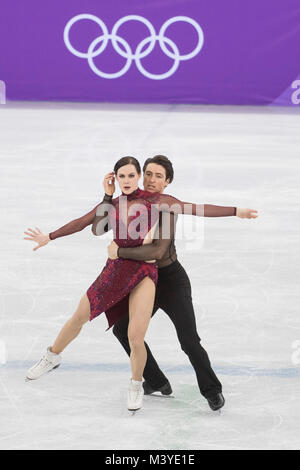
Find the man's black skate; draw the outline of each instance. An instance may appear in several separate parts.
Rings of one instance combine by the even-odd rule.
[[[225,399],[222,393],[215,393],[217,394],[213,394],[207,397],[206,398],[210,407],[213,411],[216,411],[223,407],[225,403]]]
[[[147,395],[153,394],[153,393],[158,391],[162,393],[162,395],[168,395],[172,394],[172,389],[170,384],[168,380],[162,387],[154,389],[145,381],[143,382],[144,394]]]

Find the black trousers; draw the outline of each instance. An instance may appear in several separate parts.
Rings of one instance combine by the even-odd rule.
[[[190,281],[186,272],[178,260],[171,264],[158,270],[158,280],[152,317],[160,307],[169,316],[175,327],[181,348],[187,355],[195,371],[200,391],[205,398],[212,393],[222,392],[222,386],[212,369],[208,355],[204,348],[201,346],[199,337],[196,328],[195,316],[192,301]],[[168,380],[159,367],[151,352],[146,342],[145,344],[147,351],[147,360],[143,375],[145,380],[155,389],[160,387],[165,384]],[[113,333],[118,339],[129,356],[130,356],[130,347],[127,334],[129,319],[128,313],[114,326]]]

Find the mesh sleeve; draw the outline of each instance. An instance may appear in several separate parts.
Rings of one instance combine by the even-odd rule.
[[[174,238],[175,230],[174,214],[170,213],[169,217],[165,217],[160,214],[159,224],[155,232],[153,241],[149,244],[141,245],[142,246],[123,248],[125,247],[119,247],[118,252],[118,257],[122,258],[138,260],[145,261],[154,260],[158,260],[162,258],[166,251],[169,247],[172,239]]]
[[[73,220],[65,225],[54,231],[49,234],[49,238],[52,240],[75,233],[82,230],[89,225],[91,225],[96,215],[96,211],[99,205],[111,201],[112,197],[105,195],[101,203],[96,206],[90,211],[81,217]]]
[[[96,211],[94,217],[92,221],[92,233],[97,236],[100,236],[112,229],[112,226],[110,222],[109,213],[110,209],[115,207],[116,202],[119,198],[112,199],[111,195],[109,200],[108,197],[102,201],[102,203],[97,206]]]
[[[159,201],[159,212],[171,212],[175,214],[183,214],[200,216],[209,217],[213,217],[236,216],[236,207],[224,206],[220,206],[208,204],[196,204],[188,202],[183,202],[172,196],[165,194],[161,194]]]

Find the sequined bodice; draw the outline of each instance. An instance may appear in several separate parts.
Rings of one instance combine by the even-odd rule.
[[[123,194],[115,199],[113,203],[115,210],[110,212],[109,217],[110,223],[112,227],[115,241],[120,247],[132,247],[142,245],[146,236],[152,227],[158,223],[159,217],[159,211],[155,208],[155,204],[159,199],[159,193],[152,193],[138,189],[128,195]]]

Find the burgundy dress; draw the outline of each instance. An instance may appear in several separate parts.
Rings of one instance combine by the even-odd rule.
[[[109,326],[108,329],[112,327],[128,310],[129,294],[146,276],[150,277],[156,285],[158,276],[157,271],[157,262],[151,263],[144,261],[140,261],[118,258],[114,260],[108,258],[105,266],[100,274],[88,289],[87,293],[90,303],[91,310],[90,321],[105,311]],[[126,220],[122,220],[120,205],[120,198],[113,199],[112,204],[115,210],[108,213],[109,221],[113,229],[114,235],[114,241],[121,247],[134,247],[142,245],[146,235],[159,219],[159,211],[154,208],[150,213],[152,204],[159,202],[159,193],[152,193],[138,189],[126,197],[127,203],[127,207],[125,215]],[[134,215],[130,215],[130,207],[134,204],[139,204],[136,208]],[[138,219],[135,225],[134,219]]]
[[[204,204],[185,203],[169,195],[144,191],[139,188],[127,197],[127,211],[125,220],[121,220],[120,213],[121,198],[112,199],[104,197],[103,201],[83,216],[70,222],[57,230],[48,234],[51,240],[80,231],[90,224],[97,225],[97,220],[107,221],[107,214],[109,222],[114,234],[114,240],[120,248],[136,247],[142,245],[146,235],[159,219],[159,212],[171,212],[175,214],[183,213],[207,217],[236,216],[236,207],[228,207]],[[156,285],[158,276],[157,269],[157,264],[139,260],[120,258],[112,261],[109,257],[105,266],[100,274],[86,292],[90,302],[91,311],[90,320],[105,312],[110,329],[123,315],[128,313],[129,293],[148,275]],[[97,216],[97,209],[104,203],[109,203],[112,210],[102,216]],[[134,204],[140,204],[135,213],[136,205],[131,214],[130,207]],[[133,223],[138,217],[137,224]],[[98,235],[103,233],[100,229]],[[106,225],[104,231],[108,230]]]

